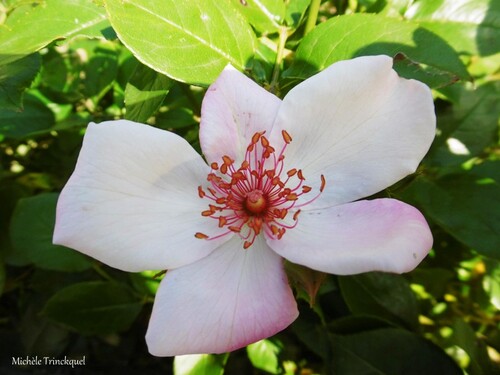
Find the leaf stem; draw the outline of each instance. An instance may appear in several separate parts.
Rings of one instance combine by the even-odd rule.
[[[270,92],[275,93],[277,84],[279,78],[282,60],[283,60],[284,53],[286,41],[288,37],[288,28],[282,25],[279,30],[279,38],[278,42],[277,53],[274,67],[272,77],[271,83],[269,89]]]
[[[315,26],[317,21],[321,0],[312,0],[310,5],[307,19],[304,31],[304,35],[305,35],[311,31]]]

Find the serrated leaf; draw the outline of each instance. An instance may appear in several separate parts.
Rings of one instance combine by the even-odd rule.
[[[424,27],[442,38],[457,51],[464,54],[483,55],[491,55],[500,51],[500,2],[487,0],[421,0],[414,3],[405,13],[405,17],[419,22]]]
[[[144,122],[158,110],[169,90],[173,82],[167,77],[157,72],[142,64],[138,64],[125,88],[126,118],[133,121]]]
[[[347,304],[353,313],[374,315],[398,323],[402,323],[411,328],[416,328],[418,325],[418,308],[416,299],[408,283],[402,276],[398,275],[379,272],[372,272],[363,274],[339,277],[339,285],[343,296]]]
[[[51,0],[40,3],[32,2],[32,4],[15,9],[8,17],[0,29],[0,66],[17,60],[42,48],[56,39],[70,38],[79,35],[90,37],[103,37],[110,27],[106,17],[104,9],[98,7],[92,1],[84,0]]]
[[[304,79],[324,69],[335,62],[365,55],[374,55],[385,54],[393,57],[402,53],[414,62],[428,66],[433,68],[435,72],[441,72],[464,79],[470,79],[467,71],[456,52],[446,42],[427,30],[412,22],[366,14],[355,14],[335,17],[317,26],[302,40],[296,53],[294,61],[288,70],[283,73],[284,78]]]
[[[90,261],[83,255],[71,249],[65,247],[52,244],[52,238],[55,222],[55,213],[58,194],[51,193],[47,193],[31,197],[20,199],[17,204],[12,216],[10,228],[10,235],[13,248],[15,252],[28,259],[38,267],[44,269],[71,272],[82,271],[89,268],[91,265]]]
[[[54,294],[47,302],[42,312],[48,318],[71,328],[83,334],[108,334],[125,330],[133,323],[141,309],[142,305],[132,294],[129,288],[124,285],[112,282],[93,281],[75,284],[67,287]]]
[[[213,82],[225,66],[229,63],[242,71],[253,56],[256,43],[252,28],[228,0],[206,0],[202,2],[180,2],[172,0],[106,0],[106,6],[110,20],[120,39],[143,64],[176,80],[201,85],[208,85]]]
[[[22,97],[26,88],[28,88],[40,69],[41,63],[40,55],[33,54],[15,62],[4,65],[0,65],[0,109],[19,110],[22,108]]]
[[[174,375],[222,375],[224,372],[224,367],[229,355],[227,354],[218,355],[210,354],[196,354],[190,355],[176,356],[174,360]]]

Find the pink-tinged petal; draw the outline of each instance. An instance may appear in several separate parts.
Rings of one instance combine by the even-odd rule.
[[[354,202],[330,208],[304,211],[300,213],[297,226],[287,231],[281,240],[275,239],[267,239],[268,244],[279,254],[290,261],[324,272],[341,275],[355,274],[372,271],[382,271],[398,273],[408,272],[415,268],[429,252],[433,241],[431,232],[422,214],[415,208],[405,203],[392,199],[377,199]]]
[[[73,248],[116,268],[128,271],[137,271],[149,269],[168,269],[188,264],[208,255],[221,241],[206,241],[195,238],[195,232],[210,233],[217,232],[216,220],[208,220],[200,215],[207,208],[205,200],[199,198],[197,188],[206,178],[209,168],[191,146],[182,138],[172,133],[124,120],[94,124],[89,124],[75,170],[62,192],[58,201],[54,243]]]
[[[146,338],[150,353],[157,356],[169,356],[189,354],[228,352],[273,335],[289,326],[298,316],[297,306],[283,269],[283,259],[270,249],[262,238],[258,238],[250,249],[243,251],[240,239],[233,237],[210,255],[191,265],[167,272],[158,290]]]
[[[345,203],[369,196],[393,184],[414,171],[428,150],[435,135],[435,118],[433,100],[429,88],[420,82],[400,78],[392,68],[392,59],[387,56],[369,56],[336,63],[292,89],[284,99],[276,119],[275,130],[286,129],[293,139],[286,152],[286,168],[302,168],[308,185],[319,186],[321,174],[325,175],[327,184],[322,196],[311,207],[322,207]],[[272,140],[281,137],[280,132],[274,131]]]
[[[227,155],[235,160],[240,161],[253,135],[257,132],[265,131],[269,134],[280,104],[281,100],[258,85],[229,64],[223,71],[218,78],[208,89],[203,100],[201,114],[201,120],[199,136],[202,150],[208,162],[220,162],[222,155]]]

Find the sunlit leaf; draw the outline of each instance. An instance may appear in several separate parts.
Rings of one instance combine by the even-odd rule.
[[[286,78],[304,79],[327,67],[335,62],[365,55],[377,55],[382,54],[393,56],[402,53],[416,63],[431,67],[434,72],[442,72],[447,75],[468,79],[468,74],[457,53],[443,40],[431,32],[412,22],[366,14],[355,14],[353,15],[335,17],[317,26],[302,40],[296,53],[295,59],[291,66],[283,75]]]
[[[265,339],[247,346],[247,352],[248,356],[254,367],[272,374],[281,374],[279,356],[282,348],[271,340]]]
[[[170,88],[172,81],[167,77],[155,71],[144,65],[138,64],[126,86],[125,92],[126,118],[138,122],[146,122],[148,118],[152,116],[159,108]]]
[[[414,3],[405,13],[405,17],[419,22],[424,27],[442,38],[457,51],[464,54],[491,55],[500,51],[500,2],[488,0],[421,0]]]
[[[250,26],[228,0],[206,0],[202,2],[180,2],[172,0],[106,0],[106,6],[110,20],[120,39],[144,64],[174,79],[194,84],[205,85],[212,83],[225,66],[229,63],[239,69],[244,69],[253,56],[256,43],[254,34]]]
[[[174,375],[222,375],[224,372],[224,367],[229,355],[224,354],[222,355],[205,354],[196,354],[190,355],[176,356],[174,360]]]
[[[281,0],[240,0],[235,2],[239,10],[245,17],[248,21],[251,24],[260,32],[265,33],[276,32],[282,23],[285,16],[285,2]]]
[[[104,9],[97,6],[91,1],[85,0],[52,0],[40,2],[32,2],[28,5],[17,8],[10,14],[0,31],[0,66],[17,60],[42,48],[56,39],[69,38],[79,35],[90,37],[103,37],[104,33],[109,32],[110,25],[106,18]]]

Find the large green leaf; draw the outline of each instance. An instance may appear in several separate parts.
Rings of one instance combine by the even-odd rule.
[[[41,2],[32,2],[28,5],[17,8],[9,15],[6,21],[0,28],[0,65],[15,61],[42,48],[56,39],[68,38],[80,35],[90,37],[103,37],[103,33],[109,31],[110,26],[103,9],[95,5],[91,0],[48,0]]]
[[[376,55],[383,54],[391,56],[403,54],[415,64],[420,64],[419,69],[424,71],[430,68],[428,85],[435,86],[435,76],[439,73],[450,77],[450,83],[454,81],[453,76],[468,80],[469,76],[457,53],[443,40],[431,32],[421,27],[417,23],[367,14],[354,14],[350,15],[335,17],[319,25],[304,38],[297,49],[295,59],[290,68],[284,72],[283,77],[290,78],[304,79],[327,67],[335,62],[365,55]],[[402,73],[408,72],[406,68]]]
[[[4,65],[0,65],[0,109],[19,110],[22,108],[22,97],[26,88],[29,87],[39,70],[41,63],[40,56],[37,54],[33,54],[15,62]]]
[[[174,79],[194,84],[205,85],[212,83],[224,67],[229,63],[239,69],[244,69],[253,56],[256,43],[252,29],[237,9],[227,0],[205,0],[201,2],[189,2],[170,0],[105,0],[110,20],[120,39],[144,64]]]
[[[351,311],[357,314],[366,314],[373,315],[399,323],[403,323],[409,327],[414,328],[418,326],[418,312],[416,299],[408,283],[402,276],[398,275],[379,272],[372,272],[358,275],[339,277],[339,285],[344,298]]]
[[[401,329],[387,328],[374,330],[348,335],[332,335],[333,353],[331,364],[331,370],[336,374],[341,374],[408,375],[439,375],[443,374],[452,375],[461,375],[462,371],[447,354],[433,343]]]
[[[127,119],[139,122],[144,122],[158,110],[169,90],[172,82],[169,78],[157,72],[142,64],[138,64],[126,86],[125,93],[126,115]]]
[[[45,269],[71,272],[87,270],[91,265],[88,259],[83,255],[73,250],[52,244],[52,238],[55,222],[55,212],[58,195],[53,193],[48,193],[26,198],[20,199],[11,218],[10,234],[12,245],[15,252],[28,259],[38,267]]]
[[[59,291],[48,300],[42,312],[48,318],[74,329],[82,334],[107,334],[125,330],[133,323],[140,311],[142,306],[140,302],[134,297],[129,288],[124,285],[112,282],[93,281],[80,283],[69,286]]]
[[[418,21],[424,27],[442,38],[456,50],[464,54],[483,55],[491,55],[500,51],[500,2],[492,0],[421,0],[414,3],[405,13],[405,17]]]
[[[407,189],[404,193],[404,197],[417,205],[427,215],[444,229],[457,239],[484,255],[500,259],[500,209],[500,181],[494,179],[494,175],[487,173],[482,173],[474,168],[470,172],[464,173],[447,175],[436,180],[432,180],[424,177],[418,178]],[[484,164],[491,164],[492,169],[498,170],[500,166],[500,161],[488,162]]]

